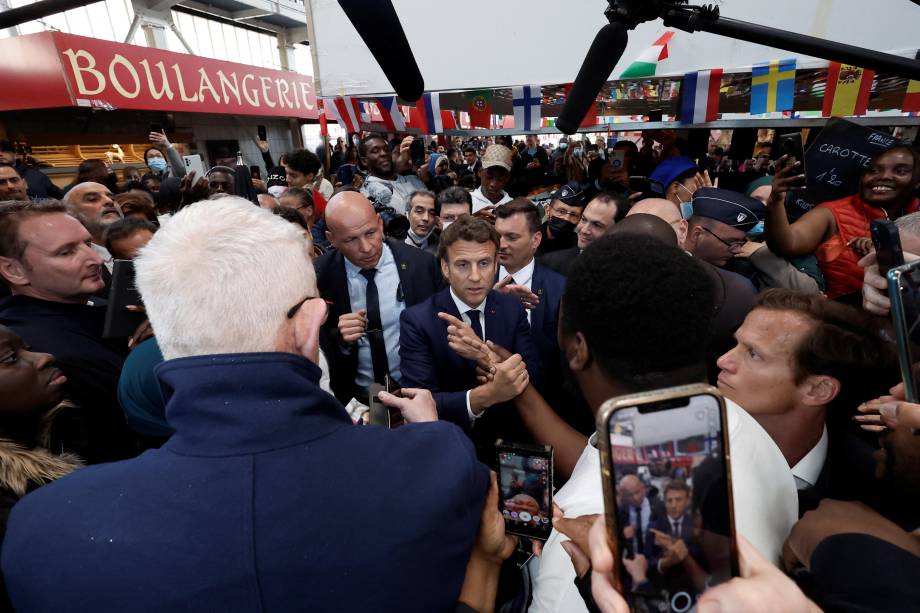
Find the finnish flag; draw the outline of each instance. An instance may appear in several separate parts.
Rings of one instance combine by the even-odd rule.
[[[527,131],[538,131],[541,127],[541,105],[542,99],[541,86],[537,85],[526,85],[522,86],[512,87],[514,115],[514,125],[515,129],[521,129]]]

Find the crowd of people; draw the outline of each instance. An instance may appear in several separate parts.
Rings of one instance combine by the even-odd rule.
[[[196,178],[163,132],[151,133],[144,169],[114,170],[102,160],[88,160],[64,190],[0,140],[0,522],[3,606],[19,611],[439,611],[626,612],[630,607],[614,586],[614,565],[628,572],[627,591],[669,582],[669,569],[701,559],[690,468],[659,457],[651,467],[615,475],[622,543],[606,527],[595,417],[610,397],[707,381],[725,397],[740,576],[722,583],[707,577],[697,611],[908,611],[920,603],[920,496],[920,406],[906,401],[892,334],[886,285],[869,238],[871,219],[895,219],[907,261],[920,257],[920,153],[898,142],[869,161],[856,193],[818,205],[794,221],[786,212],[787,195],[805,187],[802,160],[766,153],[736,166],[716,147],[698,159],[675,133],[656,131],[636,142],[567,137],[553,148],[534,136],[417,141],[420,137],[366,133],[273,158],[267,141],[257,141],[266,171],[254,179],[246,166],[217,166]],[[545,542],[509,536],[502,517],[521,501],[501,503],[495,465],[495,440],[553,447],[553,530]],[[142,304],[126,306],[145,320],[129,338],[103,333],[117,260],[132,260]],[[540,504],[550,493],[531,484],[524,465],[500,487]],[[393,428],[368,425],[378,400],[390,411]]]

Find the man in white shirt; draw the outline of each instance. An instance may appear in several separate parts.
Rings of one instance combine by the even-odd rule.
[[[793,290],[773,289],[760,295],[756,304],[736,333],[737,346],[719,359],[718,388],[753,416],[778,445],[792,470],[798,490],[807,490],[818,486],[828,457],[829,441],[826,419],[830,416],[843,417],[862,402],[872,398],[874,385],[884,378],[871,375],[884,362],[885,350],[878,332],[876,323],[855,308],[827,300],[819,294],[810,294]],[[823,484],[825,489],[834,484]]]
[[[472,211],[474,215],[482,212],[492,217],[495,208],[510,202],[512,198],[504,189],[510,180],[512,167],[512,151],[503,145],[490,145],[486,150],[481,160],[481,168],[478,174],[482,185],[471,193],[473,204]]]
[[[612,396],[706,380],[705,341],[714,308],[709,277],[698,262],[676,247],[647,236],[626,233],[600,238],[573,263],[568,279],[558,333],[566,363],[593,413]],[[798,515],[794,481],[782,454],[769,436],[748,414],[728,402],[728,422],[736,529],[772,560],[778,561],[781,547]],[[574,583],[575,569],[561,545],[566,538],[555,529],[532,567],[534,594],[531,612],[578,612],[587,610]],[[567,481],[554,498],[566,518],[603,512],[601,470],[595,435],[590,438]],[[572,448],[573,434],[560,425],[540,402],[530,401],[529,412],[534,421],[527,422],[537,441],[557,447],[557,461]]]
[[[380,188],[386,189],[392,195],[388,203],[397,213],[406,214],[409,197],[413,192],[427,189],[424,184],[416,175],[404,175],[398,174],[399,169],[394,163],[390,147],[384,136],[372,134],[363,138],[357,150],[362,164],[368,171],[368,176],[361,189],[361,193],[367,196]],[[410,151],[412,137],[408,137],[400,144],[399,157],[399,165],[405,170],[411,168]]]

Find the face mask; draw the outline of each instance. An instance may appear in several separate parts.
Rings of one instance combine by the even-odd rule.
[[[692,200],[688,202],[682,202],[680,205],[680,212],[682,219],[689,220],[693,216],[694,210]]]
[[[581,148],[577,148],[573,150],[573,155],[576,157],[582,157],[583,153],[583,151]]]
[[[561,142],[559,145],[559,149],[562,150],[563,150],[567,149],[568,145],[569,144],[565,142]]]
[[[161,158],[153,158],[148,161],[148,167],[155,172],[160,173],[166,171],[167,167],[167,163],[165,159]]]
[[[287,187],[280,185],[275,185],[277,186],[268,187],[267,190],[270,195],[276,198],[280,198],[282,194],[286,191]]]
[[[557,236],[573,233],[575,229],[576,224],[564,219],[552,217],[548,223],[548,227],[553,234]]]
[[[357,136],[353,136],[352,139],[353,144],[357,147],[360,143],[360,138]]]

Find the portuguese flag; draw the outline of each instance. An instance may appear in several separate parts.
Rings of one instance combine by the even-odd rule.
[[[466,93],[466,97],[468,101],[468,111],[470,119],[470,124],[472,128],[480,127],[488,129],[491,127],[492,105],[492,90],[477,90]]]
[[[656,75],[657,68],[660,62],[668,58],[668,45],[675,32],[671,31],[666,31],[647,49],[620,75],[619,79],[630,79],[651,77]]]

